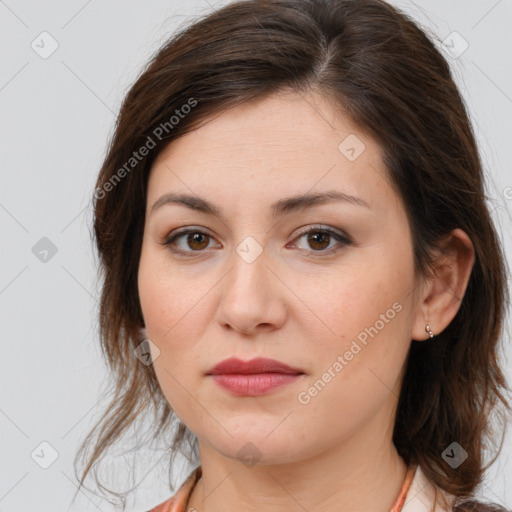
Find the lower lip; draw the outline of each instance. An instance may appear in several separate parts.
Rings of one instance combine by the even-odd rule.
[[[214,381],[220,386],[231,393],[238,396],[258,396],[267,394],[277,389],[292,383],[304,374],[261,373],[263,374],[226,374],[212,375]]]

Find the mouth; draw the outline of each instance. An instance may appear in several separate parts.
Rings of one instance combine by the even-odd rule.
[[[273,359],[263,358],[257,358],[247,361],[243,361],[237,358],[229,358],[215,365],[206,375],[233,374],[243,374],[248,375],[255,374],[272,373],[287,374],[291,375],[304,373],[301,369],[295,368]]]
[[[234,395],[239,396],[258,396],[266,394],[292,383],[306,374],[300,369],[292,367],[276,360],[264,358],[258,358],[247,361],[243,361],[236,358],[229,358],[215,365],[206,375],[211,376],[215,383],[225,390]]]

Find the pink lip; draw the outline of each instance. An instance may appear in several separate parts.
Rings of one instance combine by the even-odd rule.
[[[248,361],[243,361],[237,358],[228,358],[214,366],[208,373],[208,375],[229,374],[253,374],[270,373],[293,374],[299,374],[304,373],[302,370],[291,367],[279,361],[266,358],[255,358]]]
[[[302,370],[291,367],[281,362],[275,360],[264,358],[257,358],[247,361],[243,361],[236,358],[229,358],[214,366],[208,373],[218,385],[235,395],[242,396],[257,396],[266,394],[293,382],[305,374]]]

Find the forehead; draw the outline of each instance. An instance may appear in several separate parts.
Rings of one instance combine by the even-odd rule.
[[[291,92],[250,101],[226,111],[210,119],[199,128],[175,140],[164,149],[155,161],[151,170],[148,189],[148,208],[162,194],[170,191],[196,194],[244,206],[248,200],[268,198],[270,204],[285,196],[336,189],[361,197],[378,209],[397,201],[382,160],[381,148],[369,134],[358,127],[331,102],[317,94],[302,94]]]

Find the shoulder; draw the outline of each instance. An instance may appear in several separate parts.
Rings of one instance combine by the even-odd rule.
[[[512,512],[494,503],[484,503],[472,498],[459,498],[446,492],[433,484],[425,475],[420,466],[417,466],[415,475],[410,487],[402,512]]]
[[[466,499],[459,503],[454,505],[453,512],[512,512],[510,509],[506,509],[495,503],[487,503],[481,502],[475,499]]]
[[[201,476],[202,471],[200,466],[191,472],[178,490],[172,497],[148,511],[149,512],[185,512],[190,496],[195,485]]]

